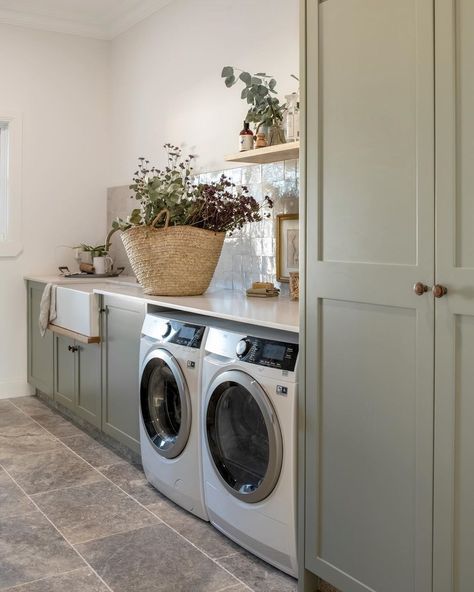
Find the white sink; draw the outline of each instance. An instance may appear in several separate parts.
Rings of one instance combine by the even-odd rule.
[[[77,333],[90,337],[95,337],[99,336],[99,313],[98,296],[92,292],[96,284],[83,284],[72,287],[60,285],[56,287],[56,303],[57,317],[52,324]]]

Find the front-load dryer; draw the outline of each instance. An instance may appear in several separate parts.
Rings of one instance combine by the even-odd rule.
[[[207,336],[203,366],[203,434],[205,442],[203,449],[204,492],[209,519],[216,528],[249,551],[291,575],[297,575],[296,534],[296,486],[297,388],[296,366],[298,351],[298,338],[296,334],[255,327],[251,329],[229,324],[227,329],[210,328]]]
[[[204,520],[208,520],[204,502],[202,473],[201,402],[200,391],[203,347],[207,330],[200,317],[184,313],[147,314],[143,324],[140,348],[140,435],[142,463],[148,481],[157,489],[180,506]]]

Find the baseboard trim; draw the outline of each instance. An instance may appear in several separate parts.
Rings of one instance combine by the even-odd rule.
[[[0,399],[4,399],[11,398],[33,395],[35,391],[33,387],[27,383],[22,381],[11,381],[7,382],[0,382]]]

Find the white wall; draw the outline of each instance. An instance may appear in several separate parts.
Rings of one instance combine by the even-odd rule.
[[[26,273],[43,274],[55,272],[59,264],[70,261],[71,253],[69,249],[57,247],[82,242],[100,242],[104,239],[105,219],[105,196],[107,159],[108,43],[72,36],[0,25],[0,112],[21,112],[23,117],[23,166],[22,183],[23,205],[23,253],[15,259],[0,258],[0,397],[26,392],[26,307],[23,277]]]
[[[241,83],[230,89],[226,88],[220,76],[223,65],[232,65],[255,72],[266,71],[276,77],[281,95],[296,91],[297,82],[289,76],[298,73],[299,21],[297,0],[177,0],[111,42],[112,152],[110,186],[129,184],[138,156],[147,156],[154,162],[162,162],[163,154],[161,147],[166,142],[185,144],[188,150],[200,156],[198,165],[201,170],[217,170],[224,167],[223,155],[237,151],[238,137],[247,108],[240,98]]]

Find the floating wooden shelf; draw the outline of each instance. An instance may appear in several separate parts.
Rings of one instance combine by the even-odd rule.
[[[100,336],[88,336],[71,331],[62,327],[51,324],[49,324],[48,329],[55,333],[72,339],[80,343],[88,344],[93,343],[100,343]]]
[[[250,150],[227,156],[225,160],[229,162],[235,162],[261,164],[269,163],[299,158],[300,141],[296,142],[290,142],[269,147]]]

